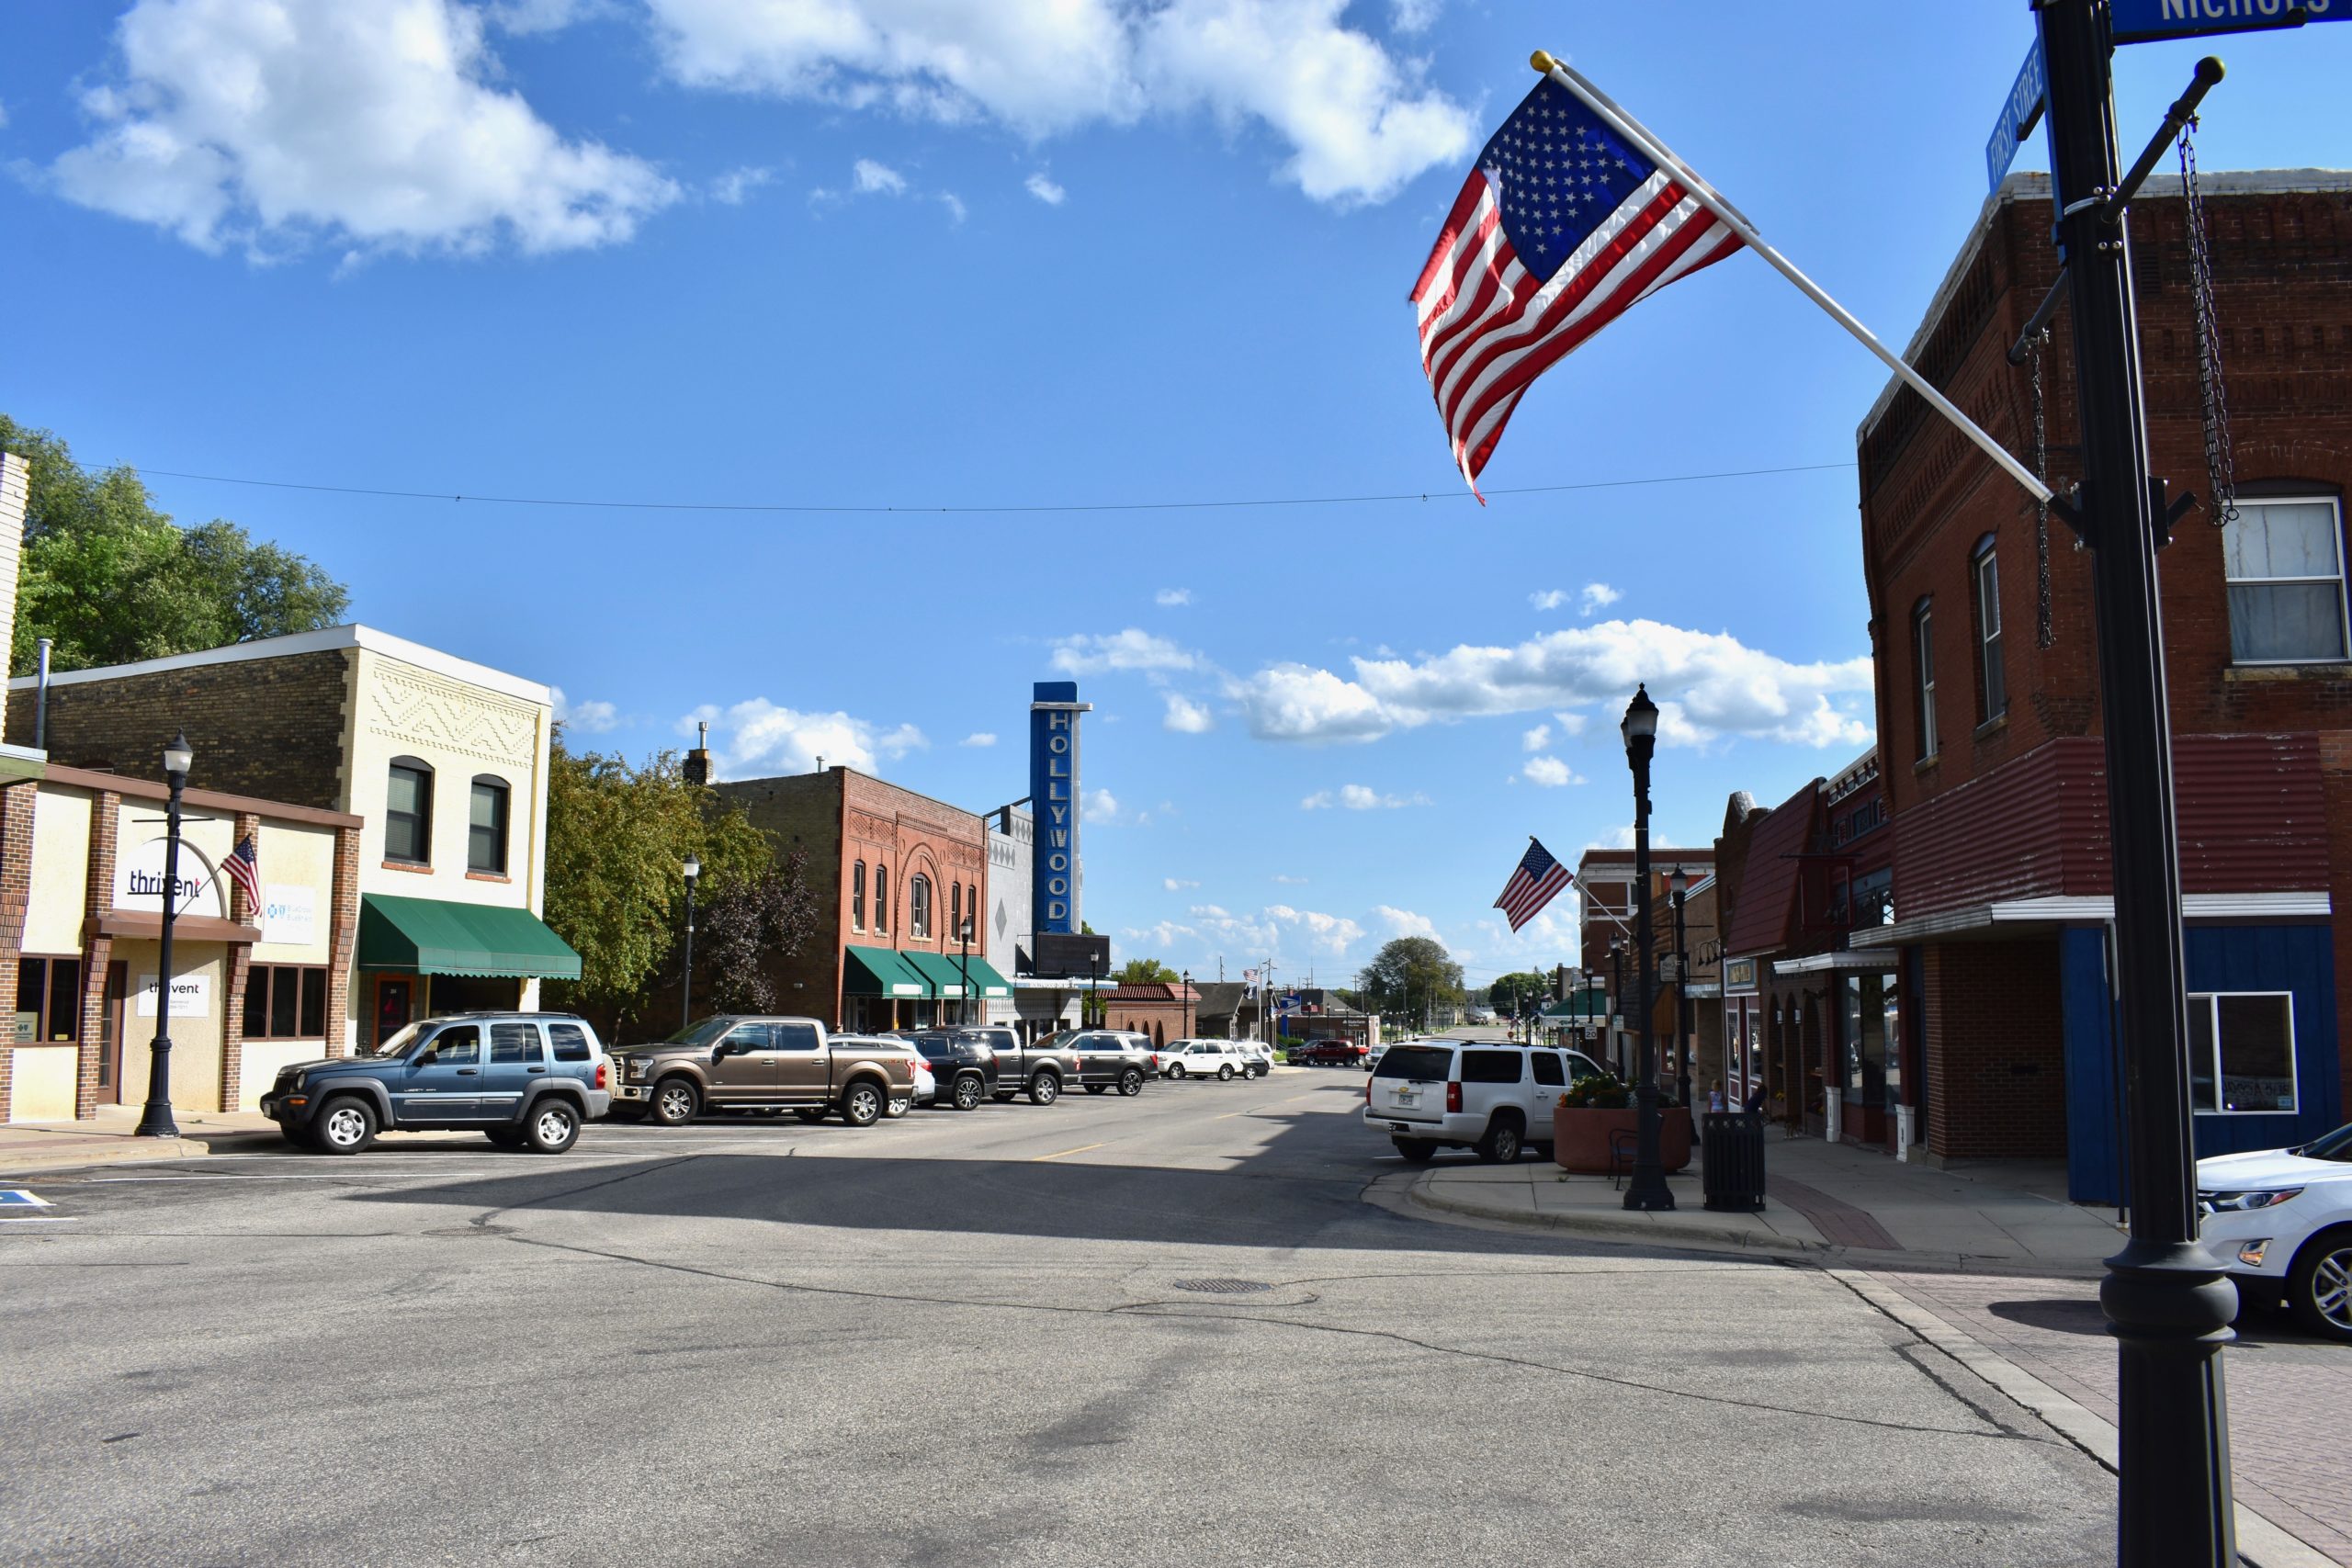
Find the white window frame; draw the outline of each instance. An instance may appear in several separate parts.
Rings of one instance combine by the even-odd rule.
[[[2298,1032],[2293,992],[2281,990],[2189,992],[2186,1000],[2192,1009],[2202,1003],[2209,1010],[2210,1033],[2213,1043],[2212,1077],[2217,1101],[2222,1100],[2222,1040],[2219,1022],[2218,1001],[2225,997],[2284,998],[2287,1007],[2288,1029],[2288,1065],[2293,1104],[2287,1108],[2233,1109],[2219,1104],[2210,1108],[2191,1103],[2192,1114],[2212,1116],[2301,1115]]]
[[[2238,584],[2305,584],[2332,583],[2336,591],[2340,614],[2346,617],[2344,648],[2347,654],[2352,654],[2352,570],[2348,562],[2342,506],[2338,497],[2323,494],[2286,494],[2245,497],[2245,505],[2326,505],[2334,517],[2337,570],[2333,577],[2300,577],[2231,578],[2228,574],[2228,545],[2224,539],[2224,616],[2233,641],[2232,667],[2247,668],[2345,663],[2344,658],[2310,657],[2276,660],[2237,659],[2234,649],[2236,626],[2229,618],[2228,590]]]
[[[1987,542],[1972,558],[1972,581],[1975,602],[1979,677],[1984,698],[1984,723],[1989,724],[2007,714],[2008,705],[2001,607],[1998,596],[1998,545]],[[1996,705],[1994,689],[1996,678],[2000,687]]]
[[[1931,602],[1922,601],[1912,612],[1913,649],[1915,663],[1915,686],[1920,731],[1918,761],[1933,761],[1940,753],[1937,717],[1935,661],[1932,641],[1933,610]]]

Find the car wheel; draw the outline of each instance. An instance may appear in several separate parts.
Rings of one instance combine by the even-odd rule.
[[[1121,1097],[1134,1097],[1139,1095],[1143,1085],[1144,1076],[1140,1068],[1131,1067],[1123,1070],[1116,1087]]]
[[[492,1144],[502,1148],[517,1148],[522,1146],[525,1141],[525,1134],[521,1129],[513,1127],[498,1127],[486,1130],[485,1135]]]
[[[952,1101],[956,1109],[961,1111],[975,1110],[984,1097],[985,1091],[982,1077],[973,1074],[967,1074],[958,1077],[955,1084]]]
[[[888,1100],[885,1114],[890,1119],[899,1119],[908,1114],[912,1106],[912,1096],[901,1098],[893,1098]]]
[[[680,1074],[661,1080],[652,1090],[650,1101],[650,1113],[652,1120],[663,1126],[678,1127],[693,1121],[701,1109],[701,1094],[693,1080]]]
[[[530,1148],[540,1154],[560,1154],[569,1149],[576,1142],[581,1131],[581,1115],[570,1101],[549,1097],[526,1111],[525,1135]]]
[[[1419,1164],[1430,1162],[1436,1151],[1436,1145],[1432,1141],[1399,1138],[1392,1140],[1394,1147],[1402,1157],[1408,1162]]]
[[[1518,1162],[1522,1151],[1522,1134],[1519,1124],[1508,1116],[1498,1114],[1490,1123],[1486,1134],[1476,1146],[1478,1157],[1486,1163],[1509,1165]]]
[[[1180,1080],[1184,1078],[1187,1075],[1186,1069],[1182,1063],[1173,1063],[1167,1068],[1166,1075],[1169,1078]]]
[[[1230,1081],[1235,1075],[1235,1070],[1229,1063],[1220,1065],[1217,1076],[1220,1081]]]
[[[869,1127],[880,1119],[885,1107],[885,1100],[882,1091],[871,1082],[860,1081],[850,1086],[843,1095],[841,1106],[841,1115],[843,1122],[854,1127]]]
[[[2290,1272],[2288,1296],[2290,1309],[2299,1325],[2312,1333],[2342,1343],[2352,1343],[2352,1226],[2336,1226],[2322,1232],[2304,1245]]]
[[[823,1107],[794,1107],[793,1111],[794,1116],[804,1123],[814,1124],[823,1122],[827,1112]]]
[[[1099,1096],[1106,1092],[1109,1086],[1098,1084],[1082,1085],[1087,1094],[1093,1096]]]
[[[1043,1106],[1053,1104],[1060,1096],[1061,1085],[1058,1077],[1051,1071],[1040,1071],[1031,1078],[1028,1088],[1028,1097],[1033,1104]]]
[[[378,1132],[378,1118],[366,1100],[349,1095],[330,1100],[312,1120],[311,1134],[313,1146],[322,1152],[336,1155],[353,1155],[363,1151],[372,1144]]]

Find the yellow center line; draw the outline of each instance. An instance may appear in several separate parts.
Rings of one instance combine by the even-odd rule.
[[[1044,1156],[1034,1156],[1032,1163],[1057,1158],[1105,1146],[1104,1143],[1095,1143]]]

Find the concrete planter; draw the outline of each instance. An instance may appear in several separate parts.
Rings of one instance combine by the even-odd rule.
[[[1611,1136],[1618,1131],[1637,1132],[1637,1111],[1630,1106],[1622,1109],[1554,1108],[1554,1156],[1557,1166],[1573,1172],[1607,1174],[1611,1168]],[[1692,1122],[1688,1108],[1668,1107],[1661,1111],[1660,1151],[1662,1168],[1669,1173],[1683,1170],[1690,1163],[1692,1143]]]

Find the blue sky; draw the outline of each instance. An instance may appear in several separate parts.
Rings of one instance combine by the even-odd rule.
[[[351,583],[357,619],[560,687],[580,743],[639,753],[682,744],[700,712],[735,777],[846,760],[978,810],[1022,793],[1029,682],[1075,674],[1089,700],[1087,918],[1119,944],[1205,974],[1275,955],[1288,976],[1348,974],[1393,933],[1434,931],[1476,978],[1568,956],[1567,906],[1513,938],[1488,907],[1531,832],[1566,856],[1623,835],[1630,792],[1614,724],[1636,677],[1670,706],[1656,790],[1661,839],[1706,842],[1735,788],[1772,802],[1862,750],[1871,723],[1851,434],[1883,381],[1877,365],[1752,257],[1736,256],[1645,303],[1536,386],[1484,477],[1492,505],[1464,499],[1419,368],[1408,291],[1476,148],[1532,84],[1531,48],[1563,53],[1644,118],[1883,337],[1906,339],[1984,195],[1982,145],[2030,36],[2024,3],[1549,6],[1443,0],[143,0],[15,8],[0,68],[0,409],[65,434],[84,459],[195,474],[458,495],[907,508],[867,513],[646,511],[407,500],[150,478],[184,521],[226,515],[318,558]],[[2217,40],[2233,75],[2208,101],[2207,169],[2352,164],[2342,93],[2352,28]],[[2196,44],[2125,51],[2118,87],[2134,146],[2187,78]],[[1193,510],[931,511],[1403,494],[1429,499]],[[1810,471],[1660,485],[1612,481],[1809,466]]]

